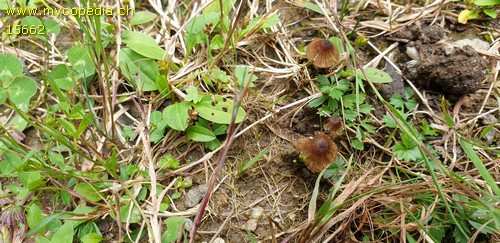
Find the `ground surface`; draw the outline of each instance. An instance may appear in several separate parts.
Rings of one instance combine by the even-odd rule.
[[[172,233],[181,241],[188,239],[207,190],[212,193],[194,241],[260,242],[355,242],[359,241],[384,242],[428,241],[447,242],[499,242],[498,192],[487,178],[500,182],[500,98],[498,77],[500,37],[499,20],[485,17],[462,25],[456,21],[458,12],[470,6],[452,3],[423,5],[416,3],[401,4],[376,1],[361,1],[341,6],[295,2],[246,2],[225,14],[240,39],[231,38],[231,31],[204,26],[208,40],[197,43],[189,54],[186,49],[189,38],[182,26],[205,7],[205,1],[177,3],[177,7],[154,5],[140,0],[136,5],[137,10],[165,11],[164,16],[133,27],[127,19],[106,19],[110,43],[107,47],[90,44],[96,55],[92,60],[98,71],[94,77],[79,76],[77,88],[57,93],[45,81],[56,64],[69,62],[64,51],[90,38],[75,21],[68,20],[57,38],[37,47],[31,46],[38,41],[32,36],[5,38],[1,51],[27,59],[27,71],[41,81],[27,117],[34,121],[21,131],[2,129],[3,153],[20,153],[24,159],[30,150],[40,151],[41,165],[33,162],[18,170],[0,173],[0,206],[3,211],[1,236],[20,228],[20,235],[32,242],[37,235],[50,238],[71,219],[83,221],[71,231],[75,242],[88,232],[100,232],[105,242],[135,239],[139,242],[151,242],[159,231],[164,238],[169,225],[168,219],[180,216],[185,223]],[[224,160],[221,174],[210,189],[210,179],[217,167],[224,145],[214,147],[191,140],[186,129],[180,131],[169,124],[157,142],[151,142],[153,113],[185,99],[189,85],[204,94],[218,94],[232,100],[245,89],[241,105],[247,113]],[[117,36],[127,28],[154,37],[160,48],[167,50],[168,60],[154,61],[160,65],[158,72],[166,76],[173,91],[166,96],[159,91],[137,91],[125,78],[127,70],[118,65],[117,55],[125,46]],[[330,114],[343,119],[343,129],[333,138],[338,147],[337,159],[320,179],[305,166],[295,147],[299,138],[312,136],[316,131],[324,132],[324,124]],[[339,64],[330,69],[316,69],[305,59],[305,46],[314,39],[336,37],[351,44]],[[96,127],[86,128],[83,136],[68,136],[66,117],[78,127],[84,119],[69,118],[72,114],[63,111],[49,112],[66,96],[72,106],[92,100],[94,108],[85,108],[95,113]],[[254,87],[244,89],[233,82],[206,81],[214,69],[225,71],[235,81],[235,65],[247,65],[257,78]],[[384,69],[394,82],[372,84],[346,72],[357,67]],[[240,31],[258,16],[277,19],[279,23],[244,33]],[[36,233],[26,237],[27,231],[33,229],[36,214],[45,216],[56,215]],[[324,74],[332,88],[344,79],[348,83],[338,99],[321,81]],[[43,185],[28,184],[19,174],[40,171]],[[2,122],[6,124],[16,114],[8,101],[0,110]],[[228,40],[229,47],[207,50],[217,34]],[[179,166],[166,167],[158,161],[172,154]],[[17,206],[26,222],[15,224],[10,221]],[[47,123],[70,140],[48,136]],[[189,127],[204,119],[190,109]],[[135,134],[127,139],[120,132],[130,125]],[[329,99],[315,105],[308,103],[322,94]],[[92,198],[92,187],[97,188],[103,198]],[[257,156],[261,157],[242,172],[242,167]],[[108,168],[110,158],[116,158],[117,167]],[[23,197],[20,188],[28,188],[29,197]],[[103,57],[110,58],[109,69],[102,62]],[[15,139],[16,132],[24,134],[26,139]],[[223,133],[216,137],[221,141],[230,137]],[[61,154],[61,162],[54,157],[53,153]],[[4,21],[15,21],[2,14]],[[8,163],[9,156],[5,156],[1,163]],[[76,213],[62,216],[61,211]],[[154,186],[157,195],[151,197]],[[121,222],[115,216],[120,211]],[[136,238],[140,231],[145,236]]]

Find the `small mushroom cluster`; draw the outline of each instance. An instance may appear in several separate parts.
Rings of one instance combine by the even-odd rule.
[[[325,134],[324,132],[316,131],[312,137],[303,137],[299,138],[296,144],[296,150],[300,153],[300,157],[308,168],[310,170],[315,173],[319,173],[331,164],[336,158],[338,148],[336,144],[333,140],[342,127],[341,119],[338,117],[329,117],[324,126],[325,130],[329,131],[329,135]],[[327,69],[335,66],[339,60],[339,52],[334,44],[329,39],[315,39],[306,48],[306,57],[316,68]]]
[[[333,140],[337,135],[342,128],[342,123],[340,117],[329,117],[324,126],[325,130],[329,132],[329,135],[319,131],[316,131],[313,137],[308,138],[304,137],[298,139],[296,146],[296,150],[300,153],[301,157],[308,169],[315,173],[319,173],[329,166],[336,158],[338,148],[336,144]]]

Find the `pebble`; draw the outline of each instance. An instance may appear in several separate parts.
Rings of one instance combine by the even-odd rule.
[[[246,229],[248,229],[248,230],[253,232],[254,231],[256,230],[258,224],[257,223],[257,219],[251,219],[247,221],[246,224]]]
[[[485,135],[486,142],[488,145],[492,144],[495,136],[495,131],[496,130],[492,129],[488,131]]]
[[[418,69],[417,69],[420,64],[420,61],[416,60],[411,60],[406,63],[406,68],[407,72],[406,72],[409,79],[414,79],[418,77]]]
[[[185,198],[185,205],[187,208],[191,208],[195,206],[201,201],[208,189],[208,184],[204,184],[197,186],[193,187],[186,193]]]
[[[225,243],[225,240],[221,238],[217,237],[219,238],[215,238],[213,242],[212,240],[212,243]]]
[[[481,117],[482,122],[484,125],[488,125],[492,124],[497,123],[497,119],[494,115],[490,114],[485,114],[485,115]]]
[[[256,207],[252,209],[250,217],[254,219],[259,219],[263,213],[264,209],[263,208],[258,206],[259,207]]]
[[[192,228],[193,226],[193,224],[194,224],[192,220],[188,218],[184,218],[185,223],[184,226],[189,232]]]
[[[458,40],[453,43],[461,47],[463,47],[467,45],[472,46],[474,49],[479,50],[488,50],[490,46],[491,45],[487,42],[478,38],[474,38],[470,39],[469,38],[465,38],[465,39]]]
[[[420,60],[420,55],[416,47],[407,47],[406,50],[406,54],[413,60]]]
[[[451,45],[448,44],[443,46],[443,50],[446,56],[447,55],[451,55],[455,53],[455,48]]]

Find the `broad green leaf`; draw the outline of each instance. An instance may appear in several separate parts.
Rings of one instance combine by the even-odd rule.
[[[20,131],[24,131],[28,124],[29,123],[20,116],[15,116],[8,124],[10,128],[16,129]]]
[[[54,213],[43,218],[40,223],[33,227],[30,226],[30,230],[27,234],[29,237],[29,235],[33,235],[36,232],[44,228],[45,227],[47,227],[47,230],[52,230],[51,226],[56,224],[60,225],[60,221],[56,219],[64,218],[68,218],[72,216],[74,216],[67,213]],[[59,226],[58,226],[56,227],[61,227]]]
[[[166,96],[167,95],[171,92],[171,89],[168,81],[166,77],[159,73],[158,73],[156,77],[156,87],[158,91],[160,91],[161,94]]]
[[[155,128],[151,131],[150,136],[150,138],[151,142],[155,143],[159,142],[163,137],[164,139],[165,130],[164,126],[163,128]]]
[[[127,222],[127,219],[129,223],[137,223],[139,222],[141,218],[141,214],[138,208],[131,203],[126,203],[128,204],[124,205],[120,208],[120,214],[122,223],[123,222]],[[131,208],[132,206],[132,210],[130,210]]]
[[[56,118],[56,119],[61,126],[66,130],[66,132],[73,136],[76,132],[76,129],[74,125],[69,121],[65,119],[60,118]]]
[[[74,70],[66,65],[62,64],[58,64],[47,77],[49,79],[53,81],[58,88],[65,90],[70,90],[74,89],[76,84],[77,76]]]
[[[160,159],[157,164],[161,168],[177,169],[178,168],[180,163],[173,155],[169,154],[167,154]]]
[[[208,36],[204,32],[208,25],[212,25],[208,32],[212,32],[219,22],[220,18],[220,14],[215,12],[211,12],[213,13],[201,14],[195,17],[187,24],[186,29],[186,34],[185,39],[187,52],[190,53],[193,48],[198,44],[204,43],[208,40]]]
[[[196,87],[192,86],[191,86],[187,88],[186,91],[187,94],[185,98],[186,101],[191,101],[196,104],[197,103],[201,100],[203,96],[198,93],[198,89]]]
[[[163,243],[167,243],[174,242],[179,238],[181,232],[180,231],[185,221],[184,217],[179,217],[175,216],[173,217],[167,218],[165,221],[166,227],[167,227],[165,232],[162,236],[161,242]]]
[[[321,105],[324,101],[328,99],[328,96],[322,96],[317,98],[316,98],[310,101],[308,105],[309,107],[313,107],[315,108]]]
[[[222,135],[226,133],[228,126],[224,124],[213,124],[212,126],[214,134],[217,136],[218,135]]]
[[[162,59],[165,53],[165,50],[159,47],[155,40],[152,37],[142,33],[126,30],[121,35],[123,41],[128,47],[142,56],[158,60]]]
[[[101,200],[101,197],[99,193],[91,186],[87,183],[83,182],[84,183],[77,184],[74,189],[75,191],[83,196],[90,201],[95,202],[97,202]]]
[[[165,108],[163,112],[163,116],[164,118],[167,122],[168,126],[175,130],[180,131],[184,131],[188,126],[188,120],[189,116],[188,112],[191,108],[191,107],[188,103],[184,102],[177,102]]]
[[[11,2],[2,0],[1,2],[0,0],[0,10],[6,10],[10,8],[12,8],[12,4]]]
[[[409,148],[405,147],[403,144],[395,144],[392,149],[399,160],[410,161],[415,161],[422,158],[419,150],[417,146]]]
[[[40,235],[37,235],[35,239],[35,243],[50,243],[50,241],[46,238]]]
[[[33,203],[30,207],[29,205],[27,216],[26,214],[26,220],[30,229],[32,229],[39,224],[40,224],[45,217],[45,216],[42,211],[37,205]],[[38,230],[38,233],[42,234],[44,230],[43,227]]]
[[[220,81],[224,83],[228,83],[231,79],[227,74],[225,71],[215,68],[214,68],[211,75],[215,80]]]
[[[363,151],[364,149],[364,143],[361,141],[357,139],[353,139],[355,140],[352,140],[351,144],[353,148],[357,149],[355,150]]]
[[[361,80],[367,80],[368,78],[371,82],[376,83],[389,83],[393,81],[389,74],[379,69],[373,68],[365,68],[364,70],[367,76],[367,77],[364,76],[362,72],[358,72],[359,78],[363,79]]]
[[[119,63],[121,72],[134,87],[142,91],[150,91],[157,90],[156,83],[156,79],[159,72],[158,64],[154,61],[144,57],[140,55],[131,49],[125,48],[120,51]]]
[[[322,14],[323,14],[323,13],[320,8],[320,7],[313,3],[305,2],[303,2],[302,5],[310,10],[311,10],[317,13]]]
[[[121,135],[126,139],[134,138],[136,134],[134,130],[129,126],[125,126],[121,132]]]
[[[497,11],[494,9],[484,9],[483,12],[488,16],[494,19],[496,19],[497,15]]]
[[[81,238],[81,242],[84,243],[97,243],[102,242],[103,238],[102,236],[97,233],[89,233],[87,234]]]
[[[11,175],[13,171],[22,166],[24,162],[18,154],[12,152],[8,152],[3,155],[5,160],[1,161],[2,166],[0,166],[0,173],[4,175]]]
[[[24,76],[19,76],[14,79],[11,83],[7,89],[7,93],[10,101],[17,106],[20,110],[24,112],[28,112],[29,108],[29,104],[32,97],[36,94],[37,88],[36,82],[30,78],[23,75]]]
[[[407,134],[403,134],[401,137],[402,143],[398,143],[393,146],[393,150],[395,155],[396,155],[399,160],[412,161],[416,161],[422,159],[422,154],[421,154],[417,143],[410,138]]]
[[[45,32],[48,33],[52,33],[56,35],[57,35],[60,33],[61,29],[59,23],[52,19],[46,19],[42,21],[45,27]]]
[[[73,241],[73,237],[74,233],[73,224],[72,222],[66,222],[57,230],[51,239],[50,243],[72,243]]]
[[[195,141],[202,142],[208,142],[214,140],[216,137],[214,133],[210,130],[204,127],[196,125],[189,127],[186,131],[189,138]]]
[[[224,46],[225,42],[222,36],[218,34],[211,39],[210,46],[209,45],[210,50],[215,50],[222,49]]]
[[[28,190],[32,190],[42,185],[43,185],[42,177],[39,171],[34,171],[32,172],[20,172],[19,174],[19,178],[20,180]]]
[[[459,14],[458,18],[458,22],[462,24],[466,24],[469,19],[477,19],[479,15],[479,11],[477,10],[462,10]]]
[[[234,105],[234,101],[226,99],[220,96],[204,96],[200,102],[194,105],[195,110],[199,113],[199,116],[205,119],[216,123],[225,124],[230,124]],[[238,123],[242,122],[246,115],[246,113],[242,107],[239,107],[238,110],[235,122]]]
[[[95,66],[91,58],[89,50],[85,47],[81,45],[77,45],[68,50],[68,59],[69,61],[77,72],[85,77],[89,77],[95,74]]]
[[[500,0],[474,0],[474,4],[478,6],[492,6],[498,4],[500,4]]]
[[[46,30],[45,30],[41,20],[37,17],[33,16],[25,16],[27,17],[23,17],[21,23],[22,26],[26,26],[27,30],[27,33],[30,35],[36,35],[46,33]]]
[[[150,121],[152,126],[160,128],[164,128],[167,126],[167,122],[164,121],[163,115],[161,111],[155,110],[157,111],[152,112],[150,116]]]
[[[206,7],[203,11],[204,14],[213,13],[219,13],[220,15],[221,8],[220,3],[222,3],[222,11],[225,16],[227,16],[231,10],[233,6],[233,4],[237,1],[235,0],[223,0],[221,1],[214,1]]]
[[[138,25],[152,21],[158,16],[157,14],[149,12],[150,11],[137,11],[132,17],[130,21],[130,25],[133,26]]]
[[[390,104],[392,104],[395,108],[399,108],[400,109],[404,108],[405,102],[403,98],[400,95],[396,94],[395,94],[390,97]]]
[[[346,52],[346,49],[342,43],[341,39],[338,37],[334,36],[328,39],[334,44],[334,45],[340,53]],[[351,51],[349,53],[353,52],[351,45],[346,47]]]
[[[277,24],[280,22],[279,18],[274,14],[270,14],[272,15],[262,16],[258,16],[251,20],[245,29],[241,32],[239,37],[240,39],[244,37],[250,32],[251,32],[262,29],[268,28]]]
[[[4,82],[4,86],[5,86],[7,82],[13,79],[14,77],[19,75],[23,73],[23,65],[21,62],[15,55],[11,54],[0,54],[0,80]]]
[[[258,79],[258,77],[253,74],[252,73],[250,67],[246,66],[237,66],[234,71],[234,74],[236,78],[237,82],[241,87],[245,87],[247,82],[251,82],[250,83],[248,87],[255,87],[254,82],[254,81]]]

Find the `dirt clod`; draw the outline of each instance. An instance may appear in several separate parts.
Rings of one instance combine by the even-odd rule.
[[[462,48],[454,48],[454,50],[450,50],[449,46],[443,45],[417,45],[421,58],[419,62],[408,63],[404,73],[410,79],[429,89],[435,90],[454,95],[460,95],[473,93],[479,89],[486,76],[488,68],[487,63],[471,46],[465,46]]]
[[[408,26],[397,32],[394,35],[395,38],[401,39],[409,41],[414,41],[418,40],[423,43],[427,43],[432,44],[437,42],[445,37],[445,32],[441,27],[432,25],[418,24]]]
[[[406,64],[403,73],[405,77],[428,89],[456,96],[473,93],[479,89],[488,71],[488,66],[486,60],[469,45],[458,47],[445,43],[447,39],[445,32],[440,26],[417,23],[413,25],[408,26],[393,34],[392,37],[399,41],[405,42],[403,53],[398,59]]]

